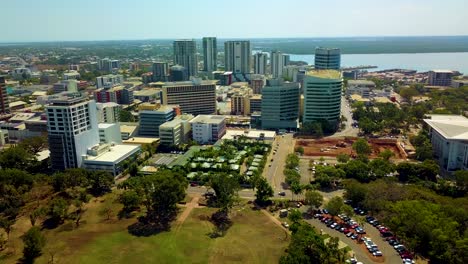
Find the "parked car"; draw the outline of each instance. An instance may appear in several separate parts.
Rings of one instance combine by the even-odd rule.
[[[350,232],[346,233],[347,238],[348,237],[351,237],[354,233],[353,232]]]
[[[382,252],[379,250],[375,251],[372,253],[374,256],[382,256]]]
[[[354,233],[351,237],[351,239],[355,240],[356,239],[358,238],[358,234]]]
[[[283,222],[282,224],[285,228],[289,228],[289,224],[287,222]]]
[[[280,191],[279,193],[278,191],[278,195],[283,196],[287,195],[286,194],[284,191]]]

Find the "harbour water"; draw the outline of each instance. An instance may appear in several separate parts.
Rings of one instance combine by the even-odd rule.
[[[386,54],[343,54],[341,63],[342,67],[348,67],[366,65],[372,65],[379,67],[368,71],[374,71],[397,68],[416,70],[422,72],[437,69],[445,69],[459,71],[468,76],[468,52],[461,52],[459,53],[408,53]],[[304,61],[310,64],[314,65],[314,55],[309,54],[303,55],[291,54],[290,59],[294,61]]]

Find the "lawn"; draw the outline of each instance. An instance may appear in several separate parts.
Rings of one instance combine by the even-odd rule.
[[[234,223],[225,236],[221,238],[211,238],[207,235],[212,231],[213,226],[207,219],[215,209],[209,208],[194,208],[188,218],[180,225],[174,223],[171,231],[162,233],[148,237],[138,237],[130,235],[125,228],[136,220],[135,219],[119,220],[115,219],[110,221],[105,220],[105,216],[97,215],[102,207],[112,205],[112,195],[102,201],[97,201],[90,203],[82,225],[76,229],[71,228],[71,224],[67,224],[54,230],[45,231],[47,238],[47,245],[43,255],[38,259],[36,263],[48,263],[51,258],[50,252],[54,253],[55,263],[85,263],[89,264],[98,263],[231,263],[235,262],[254,263],[277,263],[289,241],[285,232],[259,211],[254,211],[247,206],[233,210],[232,219]]]

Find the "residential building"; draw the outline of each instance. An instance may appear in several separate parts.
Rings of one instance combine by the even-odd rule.
[[[202,41],[203,45],[203,49],[204,63],[203,70],[206,72],[211,73],[216,70],[217,70],[217,39],[214,37],[204,37]]]
[[[278,78],[282,77],[283,73],[284,62],[284,58],[283,54],[279,51],[272,51],[270,57],[271,73],[273,77],[274,78]]]
[[[62,74],[62,79],[65,80],[76,80],[80,78],[80,74],[79,72],[74,70],[69,70],[71,71],[67,71]]]
[[[335,70],[314,70],[308,72],[304,80],[304,106],[303,123],[309,122],[326,120],[333,126],[337,126],[340,119],[341,101],[341,97],[343,82],[343,80],[340,72]]]
[[[169,81],[170,74],[169,73],[169,67],[167,62],[154,62],[152,66],[152,81],[155,82],[164,82]]]
[[[55,95],[56,94],[63,92],[78,92],[78,83],[76,80],[72,79],[68,80],[64,80],[58,83],[55,83],[52,88]]]
[[[176,113],[173,106],[163,105],[165,106],[151,105],[155,107],[151,110],[147,108],[145,109],[146,106],[142,105],[140,109],[139,114],[139,135],[144,136],[155,137],[159,137],[159,126],[165,123],[165,122],[173,120],[176,115]]]
[[[283,62],[284,62],[283,66],[288,66],[290,63],[290,55],[288,54],[283,54]]]
[[[450,86],[452,83],[452,79],[454,75],[454,72],[450,70],[433,70],[428,72],[428,85],[433,86]]]
[[[97,111],[98,123],[116,123],[120,121],[120,112],[122,108],[119,104],[112,102],[109,102],[105,103],[97,103]]]
[[[73,64],[69,65],[69,70],[72,71],[78,71],[80,70],[80,66],[76,64]]]
[[[298,82],[298,80],[299,66],[293,65],[283,66],[283,76],[282,74],[283,79],[284,79],[291,82]]]
[[[189,79],[189,75],[188,77],[187,71],[185,67],[179,65],[175,65],[170,68],[170,81],[174,82],[183,81],[188,81]]]
[[[253,74],[255,75],[251,75],[251,80],[250,85],[253,91],[253,94],[260,94],[262,93],[262,89],[265,85],[265,76],[263,75],[257,74]]]
[[[370,96],[371,91],[375,90],[376,86],[374,82],[373,81],[365,80],[348,80],[348,87],[346,90],[346,94],[348,95],[357,94],[361,96],[363,97],[361,98],[369,98]]]
[[[276,79],[274,80],[268,80],[268,84],[263,88],[262,93],[261,120],[263,129],[272,129],[277,130],[281,129],[294,130],[298,129],[299,107],[300,88],[298,83],[294,83],[284,82],[280,79]]]
[[[226,122],[224,116],[208,115],[199,115],[190,121],[192,128],[192,134],[193,140],[201,144],[214,143],[223,137],[226,132]]]
[[[120,61],[118,60],[112,60],[108,58],[104,58],[99,61],[98,66],[99,70],[109,72],[114,72],[120,69]]]
[[[430,127],[429,131],[434,155],[443,173],[450,173],[457,170],[468,170],[468,120],[465,116],[447,115],[430,115],[430,119],[424,119],[424,122]]]
[[[177,40],[173,42],[174,58],[174,64],[183,66],[186,70],[189,77],[193,76],[197,76],[198,72],[198,63],[196,49],[196,44],[195,40]]]
[[[250,113],[250,95],[248,91],[239,91],[231,96],[231,114],[234,115],[249,115]]]
[[[171,121],[166,122],[159,127],[159,131],[160,143],[167,146],[177,146],[181,144],[186,143],[190,140],[191,132],[191,126],[190,122],[195,116],[185,114],[176,117]]]
[[[262,95],[258,94],[253,94],[255,95],[251,95],[249,100],[250,102],[250,113],[256,112],[260,112],[261,111],[262,101]]]
[[[122,141],[119,123],[100,123],[102,124],[98,124],[99,134],[100,143],[118,144],[122,143]]]
[[[326,48],[318,47],[315,51],[315,69],[320,70],[332,69],[333,70],[339,70],[341,66],[341,53],[340,49],[334,48]]]
[[[129,89],[127,89],[122,86],[114,86],[114,87],[107,89],[103,88],[97,89],[93,92],[94,98],[97,102],[102,103],[112,102],[120,104],[129,104],[133,103],[134,98],[133,95],[133,91]]]
[[[225,44],[225,70],[233,73],[234,74],[246,74],[250,73],[251,67],[251,50],[250,41],[227,41],[223,44]]]
[[[168,105],[179,105],[181,109],[182,113],[195,114],[193,115],[204,114],[212,114],[216,113],[216,86],[214,81],[195,79],[191,80],[193,81],[179,82],[168,82],[162,85],[162,103]]]
[[[268,53],[260,52],[256,52],[258,53],[254,54],[254,73],[257,74],[266,75],[267,73],[268,57]]]
[[[0,76],[0,114],[6,114],[10,113],[9,105],[9,101],[7,91],[6,83],[5,78],[4,76]]]
[[[110,88],[114,86],[122,84],[124,81],[123,75],[117,74],[110,74],[108,75],[100,76],[96,78],[96,87],[99,88]]]
[[[96,110],[97,108],[94,100],[88,100],[79,93],[62,93],[49,100],[51,101],[46,107],[46,111],[48,124],[48,139],[52,169],[57,170],[62,170],[70,168],[77,168],[82,166],[83,155],[86,155],[87,149],[99,143],[99,138],[97,117]]]
[[[110,144],[99,144],[89,148],[84,156],[83,163],[83,168],[90,170],[102,170],[111,173],[114,177],[124,171],[124,162],[128,160],[128,161],[132,161],[137,158],[141,151],[141,145],[120,144],[116,145]]]

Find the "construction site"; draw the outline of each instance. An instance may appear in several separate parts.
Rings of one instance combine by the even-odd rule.
[[[304,148],[304,156],[319,157],[335,157],[340,154],[347,154],[354,158],[356,155],[355,151],[352,149],[352,145],[358,138],[345,137],[347,138],[335,138],[313,139],[296,139],[296,147],[300,146]],[[405,145],[400,142],[396,139],[367,139],[372,149],[372,152],[369,158],[377,158],[382,150],[388,149],[394,153],[393,159],[399,160],[408,158],[407,151],[405,151]]]

